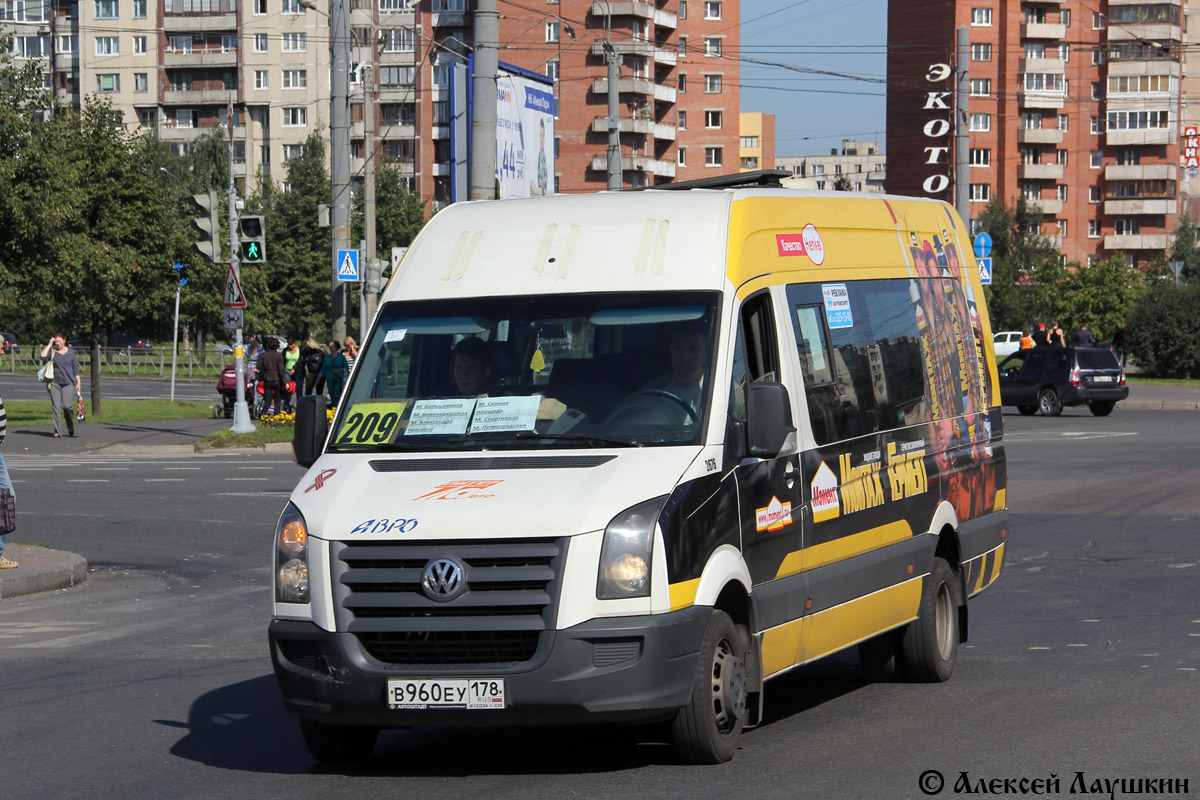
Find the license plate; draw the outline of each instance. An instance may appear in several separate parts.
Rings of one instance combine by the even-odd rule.
[[[389,680],[387,686],[387,706],[392,709],[423,709],[436,708],[478,710],[487,709],[503,709],[506,704],[504,679],[413,679],[409,680]]]
[[[1096,383],[1109,383],[1113,382],[1112,376],[1098,375],[1092,377],[1092,381]]]

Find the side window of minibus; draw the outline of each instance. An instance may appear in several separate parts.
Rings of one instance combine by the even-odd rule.
[[[778,364],[777,341],[769,294],[764,291],[748,299],[743,305],[735,339],[729,403],[729,414],[731,423],[742,423],[746,421],[746,397],[749,384],[759,380],[778,380]],[[741,437],[729,436],[727,442]]]

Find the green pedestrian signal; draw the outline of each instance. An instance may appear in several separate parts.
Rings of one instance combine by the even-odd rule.
[[[260,263],[265,261],[265,231],[264,218],[260,216],[241,216],[239,220],[240,257],[241,261],[249,263]]]

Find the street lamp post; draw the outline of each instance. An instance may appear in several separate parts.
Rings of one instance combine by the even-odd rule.
[[[174,313],[174,322],[170,400],[174,403],[175,397],[175,387],[177,360],[179,316],[180,294],[181,289],[187,282],[187,278],[183,276],[182,271],[184,265],[177,263],[172,268],[180,273],[179,279],[177,284]]]

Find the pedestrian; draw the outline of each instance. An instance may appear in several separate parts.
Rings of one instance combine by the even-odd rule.
[[[54,438],[62,438],[62,423],[65,418],[67,434],[71,437],[75,436],[76,395],[81,397],[81,374],[78,360],[74,352],[67,343],[63,334],[59,333],[53,336],[42,350],[40,358],[42,362],[53,362],[54,377],[47,385],[51,400],[54,423]]]
[[[329,351],[324,357],[321,372],[326,382],[326,387],[331,399],[331,404],[336,406],[340,400],[347,373],[347,364],[345,356],[340,352],[340,344],[336,339],[328,342]]]
[[[325,379],[321,372],[325,354],[320,344],[315,339],[311,338],[306,339],[301,350],[301,358],[298,369],[297,387],[303,386],[303,394],[308,395],[324,393]]]
[[[1019,349],[1030,349],[1034,347],[1034,341],[1029,327],[1022,328],[1022,336],[1021,336]]]
[[[12,569],[19,566],[18,562],[4,556],[4,534],[8,533],[15,529],[15,493],[2,454],[0,454],[0,569]],[[7,425],[7,417],[2,398],[0,398],[0,444],[2,444],[6,435]]]
[[[1034,340],[1035,346],[1047,346],[1049,343],[1047,338],[1048,334],[1044,323],[1038,323],[1034,335]]]
[[[1127,351],[1126,348],[1126,324],[1123,322],[1119,324],[1112,337],[1111,342],[1112,349],[1115,355],[1119,357],[1122,368],[1126,366]]]
[[[343,342],[343,353],[347,363],[347,375],[352,371],[358,354],[358,349],[355,341],[351,336],[346,336]]]
[[[264,385],[264,392],[261,411],[263,417],[282,411],[283,395],[283,388],[287,381],[288,377],[285,367],[284,355],[278,352],[279,341],[273,337],[266,337],[265,342],[266,348],[259,361],[259,376]]]
[[[246,352],[245,371],[248,380],[252,382],[257,381],[257,367],[262,354],[262,350],[256,336],[250,336]]]
[[[283,390],[284,398],[284,410],[291,412],[293,403],[293,398],[297,386],[302,384],[302,380],[298,382],[295,377],[300,360],[301,354],[298,341],[295,337],[288,337],[286,349],[283,354],[287,379]]]
[[[1094,337],[1088,329],[1086,325],[1081,325],[1080,329],[1076,333],[1075,337],[1076,341],[1076,347],[1085,348],[1092,347],[1094,344]]]
[[[1052,321],[1046,335],[1046,343],[1050,346],[1065,347],[1065,335],[1063,330],[1057,321]]]

